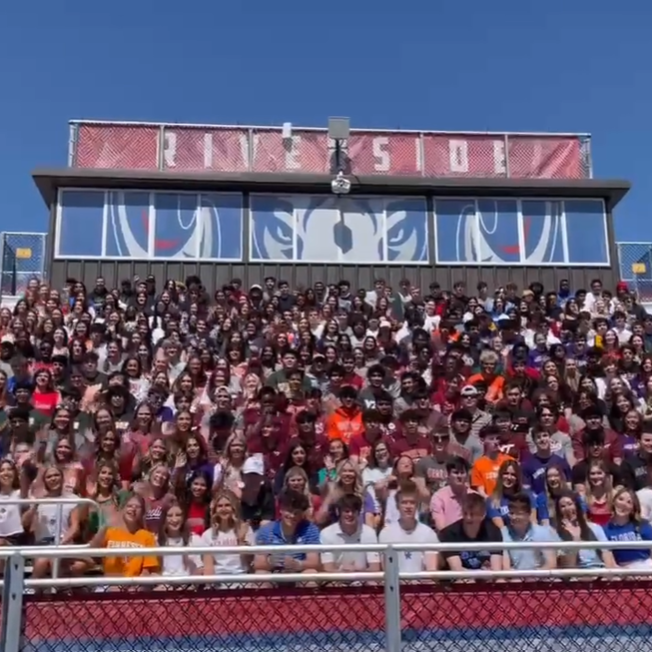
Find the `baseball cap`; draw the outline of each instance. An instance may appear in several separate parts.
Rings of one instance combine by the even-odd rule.
[[[262,456],[255,455],[246,459],[242,468],[242,475],[253,474],[264,475],[264,462]]]
[[[476,387],[472,385],[465,385],[462,389],[460,393],[462,397],[474,397],[479,395],[479,393]]]

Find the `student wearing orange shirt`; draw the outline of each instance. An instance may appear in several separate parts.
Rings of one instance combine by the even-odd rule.
[[[91,548],[152,548],[157,546],[156,538],[154,534],[146,530],[144,524],[145,504],[143,498],[134,494],[126,503],[122,512],[122,522],[118,522],[116,526],[103,528],[93,539],[90,545]],[[103,558],[103,568],[105,576],[122,577],[130,577],[145,576],[158,573],[159,567],[159,561],[157,556],[108,556]]]
[[[471,385],[482,383],[486,385],[487,389],[485,400],[493,405],[504,398],[504,391],[505,379],[501,374],[497,373],[498,366],[500,359],[496,351],[486,350],[481,353],[479,362],[481,370],[480,372],[471,376],[467,379],[467,383]]]
[[[492,424],[482,428],[479,434],[484,444],[484,455],[477,459],[472,468],[470,486],[486,497],[492,495],[496,486],[499,470],[502,464],[508,460],[514,459],[510,456],[500,452],[501,437],[501,433],[498,427]]]
[[[357,404],[358,393],[352,386],[346,385],[340,391],[338,396],[340,405],[333,414],[328,417],[326,424],[326,432],[328,439],[341,439],[347,446],[352,438],[363,431],[362,411]]]

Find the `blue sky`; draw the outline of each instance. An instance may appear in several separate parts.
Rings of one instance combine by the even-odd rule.
[[[118,0],[105,4],[75,0],[59,3],[36,0],[6,4],[0,23],[0,175],[3,180],[0,230],[46,230],[46,210],[29,176],[36,166],[65,166],[69,119],[80,118],[214,123],[324,125],[329,114],[351,116],[352,126],[438,130],[591,132],[595,177],[622,178],[632,181],[634,189],[616,211],[617,240],[652,240],[646,193],[652,182],[652,89],[650,83],[652,3],[636,0],[616,4],[602,0],[545,3],[471,0],[464,2],[358,0],[350,3],[244,0],[239,2]]]

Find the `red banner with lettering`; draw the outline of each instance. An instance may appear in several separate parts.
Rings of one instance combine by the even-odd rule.
[[[186,172],[241,172],[326,174],[334,172],[334,153],[326,131],[295,129],[285,136],[280,128],[206,127],[104,124],[83,123],[78,126],[73,166],[84,168],[155,170]],[[363,176],[375,175],[421,177],[575,179],[589,177],[589,168],[579,136],[540,135],[464,134],[364,130],[352,132],[343,149],[348,173]]]

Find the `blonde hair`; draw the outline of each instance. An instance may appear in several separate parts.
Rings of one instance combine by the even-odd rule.
[[[364,500],[364,484],[362,479],[362,475],[357,465],[353,463],[350,459],[344,459],[337,464],[336,469],[336,484],[338,488],[342,489],[341,473],[345,466],[350,466],[355,473],[356,477],[354,484],[354,488],[353,493]]]
[[[495,351],[491,350],[484,350],[480,355],[479,360],[480,364],[486,363],[493,364],[498,364],[499,360],[499,356]]]
[[[629,494],[631,498],[633,506],[633,512],[629,517],[631,522],[635,523],[638,528],[642,522],[640,502],[636,493],[637,492],[631,490],[626,487],[620,487],[613,493],[611,512],[612,518],[615,514],[615,503],[618,498],[625,493]]]
[[[209,509],[210,523],[211,528],[216,535],[219,523],[217,512],[217,506],[220,500],[227,500],[230,504],[232,508],[233,514],[231,518],[232,522],[231,525],[236,532],[239,532],[242,527],[241,512],[241,505],[240,501],[233,492],[227,489],[220,489],[215,494],[211,501]]]
[[[246,447],[246,439],[243,434],[237,432],[233,432],[227,439],[224,446],[224,456],[228,462],[230,461],[228,456],[230,452],[229,450],[231,446],[235,443],[239,443]]]
[[[304,481],[304,488],[303,492],[310,500],[311,496],[309,485],[309,479],[307,474],[303,468],[296,466],[292,466],[286,473],[283,480],[283,488],[287,489],[289,485],[289,480],[293,477],[301,477]]]

